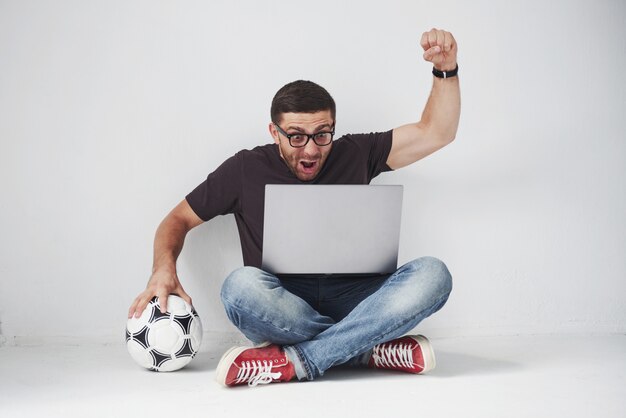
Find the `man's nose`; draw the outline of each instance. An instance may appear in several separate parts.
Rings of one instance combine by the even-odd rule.
[[[315,155],[319,154],[320,149],[318,145],[314,142],[313,138],[310,138],[308,142],[305,146],[304,148],[304,152],[309,155]]]

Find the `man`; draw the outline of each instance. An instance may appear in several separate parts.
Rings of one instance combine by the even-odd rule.
[[[146,289],[135,300],[129,310],[129,316],[139,316],[153,295],[165,303],[168,294],[174,293],[191,303],[176,274],[176,262],[188,230],[220,214],[235,213],[240,236],[245,266],[231,273],[223,285],[221,295],[228,317],[256,347],[234,347],[224,354],[216,370],[217,381],[226,386],[261,384],[293,380],[311,380],[320,376],[329,368],[339,364],[358,365],[416,373],[425,373],[435,366],[434,352],[425,336],[402,336],[445,304],[452,287],[450,274],[443,262],[431,257],[423,257],[407,263],[390,276],[365,278],[311,278],[277,277],[261,270],[264,188],[265,184],[366,184],[380,173],[406,166],[438,150],[453,140],[457,130],[460,112],[460,96],[457,72],[457,43],[450,32],[433,29],[421,36],[424,59],[433,64],[433,88],[420,121],[382,133],[348,135],[333,141],[335,126],[335,103],[326,90],[312,82],[300,80],[286,85],[278,91],[272,102],[269,131],[275,143],[242,151],[227,160],[168,214],[157,230],[155,239],[153,272]]]

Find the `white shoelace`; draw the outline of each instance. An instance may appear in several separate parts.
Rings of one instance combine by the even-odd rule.
[[[278,372],[272,373],[273,364],[265,360],[259,360],[255,361],[248,361],[242,362],[236,378],[236,385],[247,381],[249,386],[255,386],[259,384],[267,384],[281,377],[282,373]]]
[[[372,357],[373,355],[374,362],[377,367],[402,368],[414,368],[413,357],[413,350],[415,346],[411,344],[392,344],[388,346],[385,344],[374,346]]]

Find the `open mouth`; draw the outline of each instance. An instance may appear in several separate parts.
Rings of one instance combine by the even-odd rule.
[[[317,168],[318,164],[318,160],[312,161],[301,160],[299,163],[302,170],[304,172],[307,174],[310,174],[315,172]]]

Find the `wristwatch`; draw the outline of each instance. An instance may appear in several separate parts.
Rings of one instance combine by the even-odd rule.
[[[442,78],[448,78],[452,77],[457,76],[458,70],[458,63],[455,68],[456,69],[454,69],[450,71],[443,71],[437,70],[434,66],[432,72],[435,77]]]

